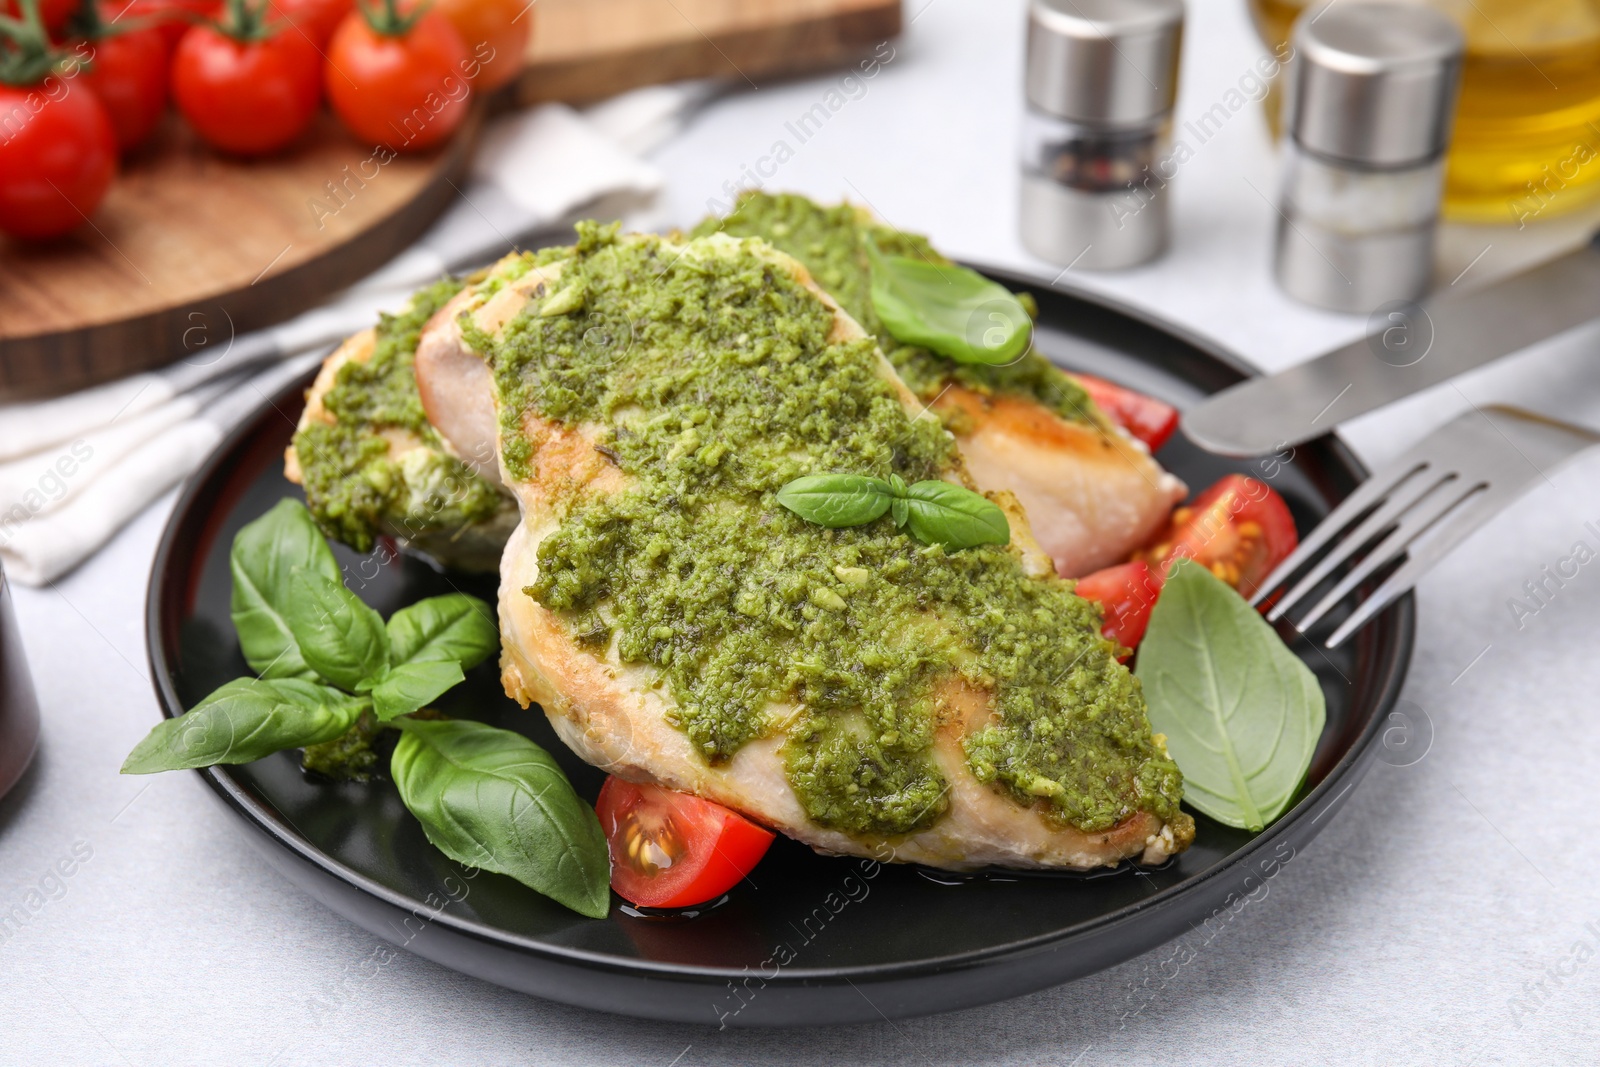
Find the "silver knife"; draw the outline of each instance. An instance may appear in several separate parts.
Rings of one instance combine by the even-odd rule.
[[[1600,232],[1576,251],[1473,292],[1447,289],[1416,303],[1396,302],[1375,312],[1374,331],[1364,338],[1276,374],[1250,379],[1214,395],[1183,414],[1182,429],[1196,445],[1221,455],[1260,456],[1321,435],[1339,423],[1444,382],[1477,367],[1600,318]]]

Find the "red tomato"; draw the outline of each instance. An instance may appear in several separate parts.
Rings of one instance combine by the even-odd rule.
[[[763,857],[775,835],[724,806],[692,795],[608,776],[595,807],[608,842],[612,863],[611,888],[634,904],[649,907],[684,907],[716,899],[739,882]]]
[[[1143,559],[1099,570],[1076,581],[1076,595],[1101,603],[1103,615],[1102,633],[1108,638],[1130,650],[1136,648],[1144,635],[1154,606],[1161,592],[1161,578]]]
[[[59,31],[78,7],[79,0],[38,0],[38,7],[41,20],[46,29],[52,31]],[[0,0],[0,14],[16,18],[22,17],[22,9],[19,0]]]
[[[1071,377],[1083,387],[1097,406],[1111,419],[1155,452],[1168,440],[1178,425],[1179,415],[1175,408],[1160,401],[1091,375],[1072,372]]]
[[[471,57],[464,72],[477,92],[490,92],[508,83],[519,73],[533,27],[535,5],[522,0],[437,0],[435,7],[457,30]]]
[[[209,26],[194,26],[181,39],[172,64],[172,90],[175,103],[197,133],[212,146],[243,156],[264,155],[286,147],[304,133],[316,114],[320,96],[321,57],[316,47],[302,34],[285,29],[258,40],[240,40]]]
[[[354,0],[269,0],[269,9],[272,17],[292,24],[309,37],[319,50],[325,51],[332,36],[338,26],[354,7]]]
[[[168,48],[159,31],[148,29],[116,34],[87,43],[89,67],[82,76],[85,84],[101,101],[111,122],[119,149],[126,150],[140,143],[151,133],[165,109],[168,92]]]
[[[103,106],[92,93],[75,91],[60,76],[52,75],[35,87],[0,86],[0,189],[0,230],[25,238],[40,239],[56,236],[74,229],[96,210],[113,180],[117,163],[115,134]]]
[[[426,150],[446,139],[466,116],[470,89],[464,73],[469,66],[468,52],[455,28],[440,14],[429,9],[398,36],[377,32],[359,11],[344,18],[329,46],[325,77],[327,92],[334,110],[357,138],[401,152]]]
[[[1138,554],[1165,577],[1176,557],[1188,557],[1200,563],[1248,597],[1254,594],[1261,581],[1297,546],[1298,538],[1292,516],[1282,497],[1263,482],[1238,474],[1224,476],[1191,504],[1175,509],[1167,529],[1150,549]]]
[[[169,55],[174,51],[181,38],[198,19],[215,17],[220,13],[221,5],[220,0],[114,0],[109,7],[117,13],[109,20],[115,23],[135,18],[154,24],[151,28],[161,36]]]

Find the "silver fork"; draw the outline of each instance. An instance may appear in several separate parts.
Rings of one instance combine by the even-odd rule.
[[[1465,413],[1429,435],[1397,461],[1371,477],[1334,509],[1264,581],[1250,601],[1257,604],[1310,563],[1310,567],[1267,613],[1273,622],[1300,606],[1323,581],[1346,564],[1354,564],[1294,626],[1307,631],[1363,582],[1382,569],[1400,563],[1329,636],[1325,647],[1333,649],[1411,587],[1452,548],[1560,464],[1600,441],[1600,433],[1514,408],[1495,405]]]

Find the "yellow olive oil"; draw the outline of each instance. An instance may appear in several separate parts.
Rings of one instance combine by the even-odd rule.
[[[1446,174],[1444,213],[1456,220],[1521,224],[1574,209],[1600,196],[1600,0],[1412,0],[1424,2],[1457,20],[1468,42],[1461,91]],[[1287,40],[1295,19],[1316,0],[1247,0],[1258,30],[1268,46],[1277,47]],[[1268,99],[1268,118],[1276,136],[1280,86]]]

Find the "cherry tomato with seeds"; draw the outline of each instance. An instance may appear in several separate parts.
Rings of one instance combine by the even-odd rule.
[[[1167,527],[1148,549],[1136,555],[1165,577],[1177,557],[1191,558],[1234,587],[1247,598],[1255,593],[1261,581],[1299,544],[1293,518],[1283,498],[1264,482],[1234,473],[1219,480],[1192,502],[1175,509]]]
[[[466,117],[470,88],[466,75],[468,52],[455,28],[440,13],[426,8],[403,14],[394,0],[387,0],[384,8],[352,12],[338,27],[329,46],[325,77],[330,104],[347,127],[360,140],[402,152],[423,151],[446,140]]]
[[[595,807],[612,857],[612,889],[635,905],[665,908],[685,907],[718,899],[754,868],[776,836],[728,807],[702,798],[653,785],[633,783],[613,776],[606,779]]]
[[[1101,605],[1103,617],[1102,634],[1127,649],[1135,650],[1144,635],[1162,586],[1161,576],[1142,560],[1134,561],[1102,569],[1078,580],[1075,589],[1077,595],[1097,602]]]
[[[219,26],[195,25],[182,37],[172,63],[172,94],[177,107],[202,139],[215,147],[240,156],[263,156],[287,147],[302,135],[316,115],[321,93],[321,56],[308,37],[268,18],[265,3],[250,4],[245,0],[229,0],[227,15]]]
[[[1163,402],[1095,376],[1075,372],[1068,375],[1082,386],[1094,402],[1109,418],[1145,444],[1153,454],[1163,445],[1177,428],[1179,417],[1177,409]]]

